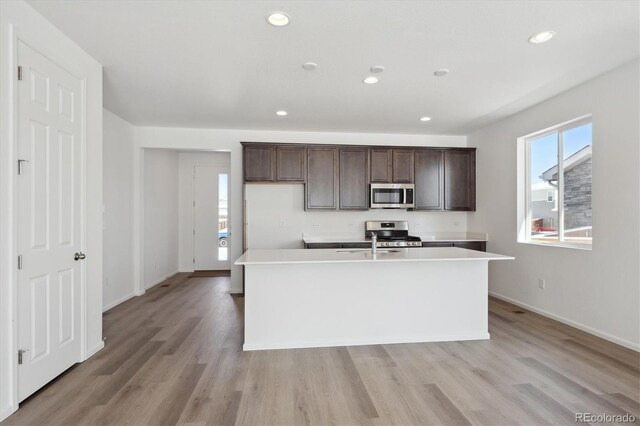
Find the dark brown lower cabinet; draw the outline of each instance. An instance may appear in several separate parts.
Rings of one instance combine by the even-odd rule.
[[[307,177],[305,189],[306,210],[336,210],[338,207],[338,149],[331,147],[309,147],[307,150]]]
[[[486,252],[486,241],[473,241],[451,242],[441,242],[443,241],[434,242],[422,241],[422,247],[456,247],[468,249],[473,250]]]
[[[367,210],[369,207],[369,191],[368,154],[369,150],[366,148],[341,148],[339,161],[340,165],[339,190],[339,208],[342,210]]]
[[[486,242],[484,241],[470,241],[468,242],[456,242],[454,243],[454,247],[466,248],[467,249],[486,252]]]
[[[342,244],[340,243],[309,243],[305,244],[305,249],[327,249],[332,248],[337,249],[342,248]]]
[[[458,247],[473,250],[486,252],[486,241],[473,241],[453,242],[439,241],[435,242],[422,241],[422,247]],[[330,249],[328,248],[338,249],[342,248],[347,249],[364,249],[371,248],[371,243],[366,242],[342,243],[338,242],[330,242],[326,243],[309,243],[305,244],[305,248],[310,249]]]

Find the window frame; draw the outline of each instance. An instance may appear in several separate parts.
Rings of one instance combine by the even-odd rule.
[[[564,171],[563,132],[588,124],[593,125],[592,115],[589,114],[518,138],[518,169],[517,190],[522,196],[518,197],[518,221],[519,229],[517,233],[517,242],[548,247],[560,247],[587,250],[592,250],[593,244],[593,237],[590,244],[582,243],[572,243],[564,241]],[[558,205],[558,240],[554,242],[546,242],[531,240],[531,205],[532,201],[531,186],[531,141],[554,134],[558,133],[557,142],[557,149],[558,185],[556,201]],[[593,129],[592,131],[591,146],[593,146]]]

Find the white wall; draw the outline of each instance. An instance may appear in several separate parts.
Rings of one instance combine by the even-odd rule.
[[[86,276],[85,285],[86,317],[81,358],[85,359],[104,347],[102,339],[102,165],[102,66],[80,48],[24,1],[0,1],[0,421],[18,408],[17,393],[17,362],[16,317],[17,313],[16,284],[16,186],[16,92],[17,48],[18,39],[25,42],[83,80],[86,110],[85,137],[86,173],[83,177],[86,215],[85,232],[82,248],[87,255],[84,265]]]
[[[639,65],[637,61],[606,74],[469,136],[469,146],[477,146],[477,214],[469,216],[469,227],[487,231],[492,237],[488,245],[488,251],[516,256],[516,262],[494,262],[490,269],[490,291],[499,296],[634,349],[640,350],[640,177],[639,170],[640,150]],[[516,138],[590,113],[593,114],[593,251],[588,251],[516,243]],[[546,279],[546,290],[538,289],[537,278]]]
[[[247,226],[246,235],[247,248],[256,249],[289,248],[303,248],[302,233],[317,234],[345,234],[364,237],[364,220],[408,220],[411,234],[431,232],[467,232],[467,215],[473,213],[459,212],[429,212],[398,210],[338,211],[304,211],[304,184],[248,184],[245,189]]]
[[[139,162],[144,148],[161,148],[191,150],[213,150],[230,152],[231,170],[229,207],[231,214],[230,220],[231,244],[230,258],[232,262],[242,254],[242,150],[240,141],[298,143],[315,143],[369,145],[384,145],[462,147],[467,146],[466,136],[421,135],[311,132],[255,131],[216,129],[199,129],[152,127],[137,127],[135,131],[137,148],[134,161]],[[242,267],[232,265],[231,274],[231,292],[240,292],[242,288]],[[134,232],[139,238],[142,234],[138,229],[141,225],[142,209],[138,202],[134,200]],[[144,250],[140,245],[140,240],[134,240],[134,250],[141,250],[133,256],[141,256]],[[138,188],[142,178],[134,169],[134,177]],[[141,272],[137,271],[136,276],[138,283],[141,279]],[[134,194],[134,198],[141,199],[141,194]]]
[[[104,221],[103,228],[104,232],[103,275],[103,310],[107,310],[135,295],[133,267],[133,211],[132,207],[133,195],[133,170],[134,128],[131,124],[104,108],[103,119],[104,135],[103,158],[104,182]]]
[[[179,248],[178,243],[178,153],[170,150],[162,150],[150,149],[144,152],[144,225],[143,229],[144,239],[144,257],[143,262],[144,288],[152,287],[178,271]]]
[[[210,165],[230,166],[230,154],[227,152],[179,152],[179,270],[182,272],[189,272],[193,271],[194,244],[194,237],[193,233],[194,225],[193,200],[194,202],[194,166],[199,165],[205,166]]]

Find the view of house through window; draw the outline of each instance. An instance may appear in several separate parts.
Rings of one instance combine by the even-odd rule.
[[[591,121],[581,121],[526,139],[527,149],[528,174],[527,181],[528,219],[530,223],[527,241],[545,243],[565,243],[590,245],[592,241],[592,127]]]

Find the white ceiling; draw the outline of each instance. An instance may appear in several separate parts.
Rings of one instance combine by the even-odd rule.
[[[126,1],[30,0],[30,4],[104,65],[104,103],[107,108],[136,125],[188,127],[437,134],[462,134],[525,108],[640,56],[640,1],[208,1]],[[268,25],[265,18],[271,11],[282,11],[291,16],[290,26],[279,28]],[[528,37],[545,29],[558,33],[552,41],[539,45],[528,44]],[[366,85],[361,82],[372,65],[385,66],[378,85]],[[319,64],[316,71],[304,71],[301,65],[308,60]],[[450,75],[441,78],[433,77],[434,70],[449,67]],[[289,111],[287,118],[274,115],[279,108]],[[418,120],[425,114],[434,118],[426,124]]]

